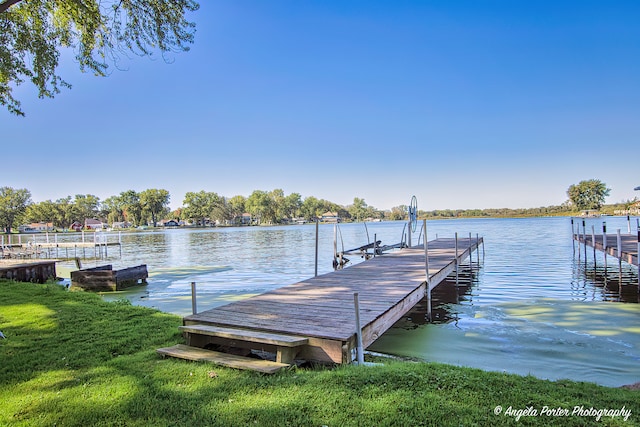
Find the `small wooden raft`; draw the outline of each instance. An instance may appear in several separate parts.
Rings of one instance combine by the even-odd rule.
[[[145,264],[119,270],[113,270],[111,265],[107,265],[84,269],[71,272],[71,284],[72,288],[80,288],[85,290],[98,291],[119,291],[138,284],[146,284],[146,280],[148,276],[147,266]]]

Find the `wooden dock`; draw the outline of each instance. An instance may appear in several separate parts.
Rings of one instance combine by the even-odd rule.
[[[56,278],[56,271],[55,260],[44,261],[30,260],[0,260],[0,278],[24,282],[45,283],[47,280]]]
[[[361,335],[364,349],[370,345],[423,298],[430,298],[431,290],[450,274],[483,243],[482,237],[472,238],[438,239],[428,242],[428,283],[424,246],[407,248],[375,257],[359,264],[282,287],[260,295],[185,317],[182,329],[186,337],[188,346],[181,345],[157,350],[163,355],[199,360],[216,361],[215,355],[202,352],[202,348],[260,350],[276,353],[276,366],[265,367],[264,372],[270,372],[292,363],[296,359],[329,363],[350,363],[355,359],[357,342],[354,302],[354,292],[359,296]],[[220,361],[219,363],[239,368],[256,369],[236,362]],[[194,354],[186,358],[188,348],[193,348]]]
[[[620,247],[618,247],[618,234],[606,235],[606,248],[603,234],[574,234],[573,238],[579,243],[599,251],[604,252],[608,255],[632,265],[638,266],[638,252],[640,236],[629,234],[620,234]]]

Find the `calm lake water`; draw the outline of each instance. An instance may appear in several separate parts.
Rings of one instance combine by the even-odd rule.
[[[434,292],[433,323],[425,322],[426,303],[422,302],[370,347],[372,351],[426,360],[552,379],[565,378],[611,386],[640,382],[640,311],[637,268],[624,264],[620,274],[617,260],[608,257],[608,268],[605,273],[603,254],[592,252],[572,246],[570,218],[528,218],[524,219],[473,219],[428,221],[428,238],[479,235],[485,239],[484,252],[474,253],[471,265],[467,262],[457,287],[454,280],[443,283]],[[191,313],[190,282],[197,282],[198,310],[205,310],[314,276],[315,225],[296,226],[205,229],[180,229],[122,234],[122,255],[114,248],[108,261],[118,268],[147,263],[150,274],[148,285],[104,297],[110,299],[126,297],[134,303],[181,315]],[[380,222],[339,225],[338,247],[350,250],[376,238],[386,244],[399,243],[405,223]],[[334,225],[321,225],[319,231],[319,274],[332,271]],[[627,218],[607,217],[607,230],[613,235],[618,228],[627,233]],[[601,230],[602,219],[588,219],[587,229]],[[67,277],[72,265],[60,264],[58,272]],[[85,267],[107,263],[103,261],[84,261]],[[631,232],[636,233],[636,221],[632,219]],[[363,261],[355,256],[350,258],[355,263]],[[416,244],[419,229],[412,238]]]

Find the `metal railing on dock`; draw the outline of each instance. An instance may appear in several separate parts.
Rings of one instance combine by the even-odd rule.
[[[37,233],[0,235],[0,258],[5,259],[62,259],[89,258],[104,259],[111,255],[122,255],[122,242],[121,233],[97,232],[86,232],[82,231],[71,233],[51,233],[47,232]],[[117,246],[117,253],[110,253],[109,247]]]

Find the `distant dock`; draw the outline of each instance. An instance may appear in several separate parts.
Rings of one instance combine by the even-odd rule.
[[[321,275],[250,298],[184,317],[182,329],[189,344],[157,350],[163,355],[195,360],[206,360],[233,367],[271,372],[290,365],[296,359],[328,363],[349,363],[361,357],[357,354],[371,344],[420,301],[425,297],[430,301],[431,291],[449,275],[457,270],[460,264],[484,243],[481,237],[459,238],[439,238],[422,245],[402,249],[378,256],[353,266]],[[227,354],[226,349],[262,350],[276,354],[276,361],[259,360]]]
[[[640,251],[640,229],[636,230],[636,234],[631,234],[631,223],[628,216],[628,232],[623,234],[619,228],[613,233],[607,231],[606,221],[602,223],[602,229],[597,231],[594,225],[591,225],[591,229],[588,229],[584,220],[571,219],[572,236],[574,241],[585,246],[585,254],[587,246],[592,248],[594,252],[597,250],[626,263],[637,266],[639,265],[638,258],[638,254]]]
[[[640,292],[640,266],[639,262],[640,244],[640,229],[638,229],[636,234],[630,234],[631,228],[628,228],[629,233],[623,235],[619,229],[613,234],[607,232],[606,223],[603,224],[602,233],[596,234],[594,225],[587,231],[584,220],[582,223],[582,232],[580,232],[580,222],[577,223],[574,230],[574,220],[572,218],[572,234],[574,242],[574,251],[576,251],[575,242],[577,242],[577,247],[578,257],[583,249],[586,261],[587,246],[593,249],[594,264],[596,251],[604,252],[604,266],[607,267],[607,255],[618,260],[619,268],[622,272],[622,262],[638,267],[638,292]],[[584,245],[584,249],[580,248]]]
[[[51,279],[56,279],[56,261],[52,260],[47,261],[29,260],[0,260],[0,279],[5,279],[24,282],[44,283]]]
[[[57,259],[96,258],[100,259],[108,257],[109,251],[115,249],[119,256],[122,252],[121,233],[99,232],[84,233],[84,231],[69,233],[50,233],[46,232],[12,235],[0,235],[0,259]]]

